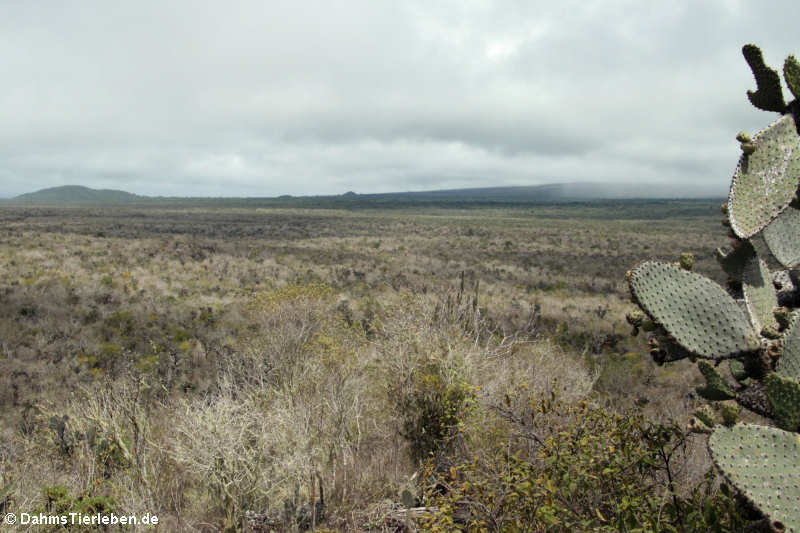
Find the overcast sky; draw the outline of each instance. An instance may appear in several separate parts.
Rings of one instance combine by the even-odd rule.
[[[56,185],[77,184],[154,195],[205,196],[262,196],[380,192],[579,181],[610,181],[684,184],[688,192],[713,189],[725,194],[739,151],[734,137],[739,130],[754,132],[774,119],[772,114],[751,108],[744,93],[755,85],[739,50],[745,42],[760,44],[770,65],[780,68],[786,55],[799,52],[800,1],[497,1],[365,0],[342,2],[217,1],[52,2],[0,0],[0,196],[10,196]]]

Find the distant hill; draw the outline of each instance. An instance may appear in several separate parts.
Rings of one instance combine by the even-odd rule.
[[[687,194],[686,188],[662,184],[633,184],[574,182],[559,184],[549,184],[530,186],[512,186],[457,189],[357,195],[359,199],[398,197],[412,199],[449,199],[463,201],[476,200],[500,202],[527,202],[542,203],[626,199],[666,199],[715,198],[725,196],[727,191],[714,188],[696,189]]]
[[[137,195],[119,190],[97,190],[82,186],[66,186],[44,189],[15,197],[2,203],[33,205],[102,205],[125,204],[171,205],[294,207],[311,208],[380,208],[421,206],[464,207],[484,205],[514,205],[606,201],[604,200],[720,198],[724,197],[726,191],[710,188],[687,193],[686,189],[668,185],[649,184],[577,183],[475,188],[387,193],[360,194],[350,191],[340,195],[259,197],[237,198],[183,197],[154,197]]]
[[[103,190],[93,189],[83,186],[70,185],[43,189],[35,192],[20,195],[9,200],[11,203],[34,204],[114,204],[140,202],[149,198],[120,190],[102,189]]]

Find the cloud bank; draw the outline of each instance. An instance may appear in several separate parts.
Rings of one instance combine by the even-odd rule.
[[[145,0],[133,3],[88,2],[56,4],[37,1],[6,4],[0,28],[0,195],[10,196],[63,183],[124,189],[138,194],[192,196],[265,196],[380,192],[579,181],[673,183],[691,192],[700,184],[725,192],[739,152],[734,136],[740,130],[755,132],[773,117],[749,106],[744,93],[755,85],[739,50],[746,41],[760,44],[769,63],[779,68],[788,53],[798,53],[795,24],[800,8],[795,2],[771,2],[767,7],[741,1],[647,3],[624,1],[542,3],[526,1],[379,2],[179,1],[166,3]]]

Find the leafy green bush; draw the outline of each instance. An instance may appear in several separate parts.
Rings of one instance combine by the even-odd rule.
[[[447,450],[452,439],[459,433],[461,421],[474,403],[475,395],[473,388],[457,377],[449,379],[443,366],[435,361],[430,361],[415,369],[409,376],[405,391],[398,397],[398,407],[402,420],[402,436],[408,440],[412,459],[416,461],[420,461]]]
[[[117,511],[114,499],[106,496],[75,495],[71,494],[68,488],[62,485],[43,486],[42,493],[45,500],[44,509],[37,510],[36,513],[42,512],[47,514],[64,516],[73,513],[79,513],[83,515],[108,514]],[[66,526],[58,525],[46,526],[38,531],[63,531],[66,527],[71,531],[90,533],[106,531],[107,526],[101,525],[81,525],[68,522]]]
[[[717,491],[712,473],[690,491],[679,493],[675,481],[680,455],[684,452],[689,435],[676,425],[651,424],[639,413],[618,414],[584,401],[573,404],[560,403],[554,396],[541,400],[518,396],[508,397],[506,406],[497,408],[498,414],[509,426],[508,437],[497,440],[493,447],[441,474],[428,464],[427,502],[433,512],[423,520],[427,531],[451,531],[457,528],[469,531],[632,531],[644,532],[679,531],[738,531],[744,522],[738,513],[736,503],[726,489]]]

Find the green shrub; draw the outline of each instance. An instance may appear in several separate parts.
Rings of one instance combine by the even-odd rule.
[[[130,311],[116,310],[104,319],[104,324],[108,329],[110,333],[116,334],[122,336],[128,336],[134,333],[136,326],[136,321],[134,316]]]
[[[110,431],[103,433],[93,428],[86,437],[93,453],[95,461],[104,476],[109,478],[117,469],[130,467],[132,457],[130,451],[131,446],[130,442],[126,443],[124,438],[117,432]]]
[[[463,418],[474,404],[475,394],[474,389],[457,377],[449,379],[444,368],[439,362],[431,361],[414,370],[409,377],[405,391],[399,396],[398,407],[402,420],[402,435],[409,443],[412,460],[420,461],[448,450],[449,444],[458,435]]]
[[[674,483],[677,456],[683,452],[688,435],[676,425],[651,424],[639,413],[618,414],[584,401],[574,404],[562,404],[553,398],[538,401],[529,397],[516,399],[530,406],[528,415],[520,416],[511,409],[501,408],[500,415],[510,424],[508,437],[500,440],[482,454],[461,462],[442,475],[430,464],[427,469],[427,504],[436,511],[423,519],[426,531],[499,531],[510,532],[533,531],[627,531],[650,532],[673,531],[738,531],[744,523],[737,511],[736,503],[726,490],[717,491],[712,473],[690,491],[679,495]],[[509,398],[508,405],[518,401]]]
[[[43,486],[42,493],[45,500],[45,508],[36,510],[35,514],[40,512],[44,514],[66,516],[69,521],[69,513],[79,513],[83,515],[109,514],[117,510],[114,499],[107,496],[75,495],[71,494],[68,488],[62,485]],[[37,529],[44,532],[69,530],[77,532],[92,533],[106,531],[108,526],[100,525],[86,525],[72,524],[68,521],[66,525],[57,525],[41,526],[45,529]]]

